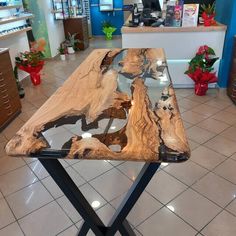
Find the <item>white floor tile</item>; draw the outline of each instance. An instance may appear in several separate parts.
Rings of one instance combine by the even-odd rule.
[[[144,165],[144,163],[134,162],[124,162],[124,163],[118,166],[117,168],[120,170],[127,176],[132,180],[134,181],[140,172],[142,168]]]
[[[230,212],[236,216],[236,199],[230,203],[227,207],[226,209]]]
[[[83,160],[73,165],[73,168],[82,176],[88,181],[95,178],[96,177],[109,170],[114,167],[107,161],[95,160]]]
[[[152,195],[162,203],[165,204],[172,200],[175,197],[182,192],[188,187],[173,177],[166,173],[162,171],[158,171],[147,186],[146,191],[150,193]]]
[[[0,236],[24,236],[24,235],[19,226],[16,222],[15,222],[0,230]]]
[[[236,195],[236,189],[235,185],[212,173],[209,173],[191,187],[195,189],[195,190],[205,196],[209,199],[213,201],[222,207],[224,207],[234,199]]]
[[[217,167],[214,171],[214,172],[218,174],[224,178],[234,183],[235,185],[236,183],[236,176],[235,172],[236,168],[236,161],[232,160],[233,159],[229,159],[227,160]]]
[[[82,218],[75,208],[74,207],[66,197],[67,196],[63,196],[58,199],[57,200],[57,201],[59,204],[63,209],[71,220],[75,223],[76,223],[82,219]]]
[[[6,201],[2,198],[1,200],[0,198],[0,229],[15,221],[15,219]]]
[[[139,225],[141,223],[149,217],[163,206],[160,202],[155,199],[149,194],[147,192],[143,192],[142,194],[132,209],[127,218],[130,223],[135,226]],[[117,209],[125,196],[126,195],[123,195],[119,197],[111,202],[111,205]]]
[[[165,171],[172,175],[178,179],[183,182],[187,185],[191,185],[203,176],[208,172],[205,168],[203,168],[191,161],[187,161],[187,162],[176,164],[170,165],[165,168]]]
[[[91,185],[108,201],[109,201],[117,197],[127,191],[130,187],[132,183],[129,179],[117,170],[115,169],[113,169],[100,176],[92,181],[91,180]]]
[[[233,216],[225,211],[224,211],[218,215],[212,222],[203,229],[202,233],[206,236],[232,236],[236,235],[236,217]]]
[[[19,168],[6,174],[1,176],[0,181],[0,189],[5,196],[6,196],[19,190],[37,181],[37,178],[29,168],[28,166],[24,166],[24,167]]]
[[[29,164],[29,165],[32,170],[39,179],[43,179],[49,176],[49,174],[40,162],[41,161],[38,161],[34,162]]]
[[[152,236],[158,236],[156,235],[165,236],[174,236],[172,235],[178,236],[182,236],[186,235],[187,236],[191,236],[196,235],[197,231],[196,231],[173,213],[166,208],[162,208],[161,210],[156,213],[139,226],[137,228],[143,235]]]
[[[220,211],[222,209],[207,199],[203,197],[194,191],[190,189],[189,189],[168,204],[169,205],[168,207],[183,219],[191,225],[198,230],[199,230],[212,220]]]
[[[22,229],[27,236],[43,236],[41,235],[53,236],[57,234],[72,225],[71,221],[57,204],[56,202],[52,202],[36,211],[19,220],[19,223]]]
[[[8,202],[17,219],[18,219],[35,210],[39,208],[53,200],[51,196],[45,188],[40,182],[37,182],[19,191],[8,196],[6,199]]]
[[[208,169],[211,170],[214,168],[226,159],[226,157],[204,146],[200,146],[193,151],[192,150],[191,156],[191,160]]]
[[[58,234],[57,236],[77,236],[79,231],[78,228],[73,225],[73,226],[70,227],[64,231]]]
[[[42,180],[43,185],[44,185],[54,198],[58,198],[64,195],[63,194],[63,193],[55,182],[52,178],[51,176],[48,177]]]
[[[27,164],[21,159],[23,158],[11,157],[5,156],[1,158],[0,159],[0,175],[4,174],[8,172],[23,166]]]

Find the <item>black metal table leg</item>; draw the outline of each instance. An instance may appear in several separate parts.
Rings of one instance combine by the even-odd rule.
[[[85,220],[86,224],[82,229],[86,231],[88,227],[92,229],[96,236],[104,236],[105,232],[105,231],[101,229],[105,229],[105,226],[101,220],[85,198],[79,190],[78,188],[70,177],[66,171],[57,159],[42,159],[40,158],[39,160],[57,184],[61,189],[65,195],[73,205],[75,208],[83,218]]]
[[[113,236],[118,231],[116,230],[120,230],[120,227],[131,210],[150,181],[153,176],[156,172],[160,165],[160,163],[146,163],[131,187],[128,192],[118,209],[112,218],[109,224],[109,228],[106,234],[106,236]],[[129,236],[134,235],[132,234],[130,235],[126,235]],[[122,227],[121,231],[124,228]]]
[[[83,223],[82,224],[82,225],[79,230],[78,236],[83,236],[87,235],[87,234],[90,229],[89,225],[85,222]]]
[[[39,160],[72,204],[85,221],[81,227],[80,231],[78,236],[85,236],[90,229],[94,232],[96,236],[114,236],[118,230],[124,236],[135,236],[134,232],[126,219],[127,216],[155,173],[161,164],[157,163],[146,163],[139,174],[135,181],[132,185],[123,201],[114,215],[111,220],[108,227],[105,226],[94,210],[90,205],[63,167],[57,159],[40,159]]]
[[[127,220],[124,220],[124,221],[120,227],[119,228],[119,232],[120,232],[122,236],[136,236],[136,235],[130,225]]]

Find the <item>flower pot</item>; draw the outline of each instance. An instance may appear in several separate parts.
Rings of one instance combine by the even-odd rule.
[[[35,85],[36,86],[40,84],[41,82],[41,76],[39,72],[31,72],[30,74],[30,78],[34,86]]]
[[[30,74],[30,78],[32,82],[35,86],[40,84],[41,82],[41,77],[40,72],[42,69],[44,65],[44,61],[40,61],[37,66],[27,65],[19,65],[18,68]]]
[[[63,62],[64,60],[65,62],[66,58],[65,54],[60,54],[60,57]]]
[[[199,96],[203,96],[207,94],[206,93],[208,89],[208,84],[206,83],[196,83],[195,86],[195,94]]]
[[[73,48],[74,47],[68,47],[68,53],[70,54],[74,54],[75,52]]]

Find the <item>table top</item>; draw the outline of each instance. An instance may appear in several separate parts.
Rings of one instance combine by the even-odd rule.
[[[190,152],[173,87],[171,81],[163,49],[95,49],[65,82],[25,124],[8,143],[6,147],[7,154],[13,156],[23,156],[43,158],[67,158],[138,161],[155,162],[179,162],[187,160],[190,156]]]

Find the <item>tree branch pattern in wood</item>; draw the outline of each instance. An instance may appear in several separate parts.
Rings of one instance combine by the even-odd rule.
[[[17,133],[9,142],[6,147],[7,154],[14,156],[45,156],[51,145],[44,137],[43,132],[55,126],[62,126],[66,124],[74,124],[79,121],[83,132],[98,129],[101,122],[108,121],[101,133],[97,133],[85,138],[82,133],[69,139],[63,146],[61,150],[54,150],[58,153],[62,152],[60,157],[69,158],[144,161],[156,162],[165,161],[184,161],[190,156],[190,152],[171,81],[167,81],[159,101],[155,99],[156,107],[151,101],[146,80],[147,76],[156,81],[166,68],[165,55],[163,49],[116,49],[112,50],[106,49],[99,49],[93,51],[90,55],[76,70],[68,79],[48,100]],[[123,125],[113,133],[110,129],[113,122],[123,120]],[[130,87],[123,92],[119,85],[120,79],[127,80],[127,84],[131,83]],[[112,146],[119,146],[119,151],[113,151]],[[157,60],[162,60],[164,66],[159,66]],[[119,66],[114,65],[114,60],[119,61]]]

